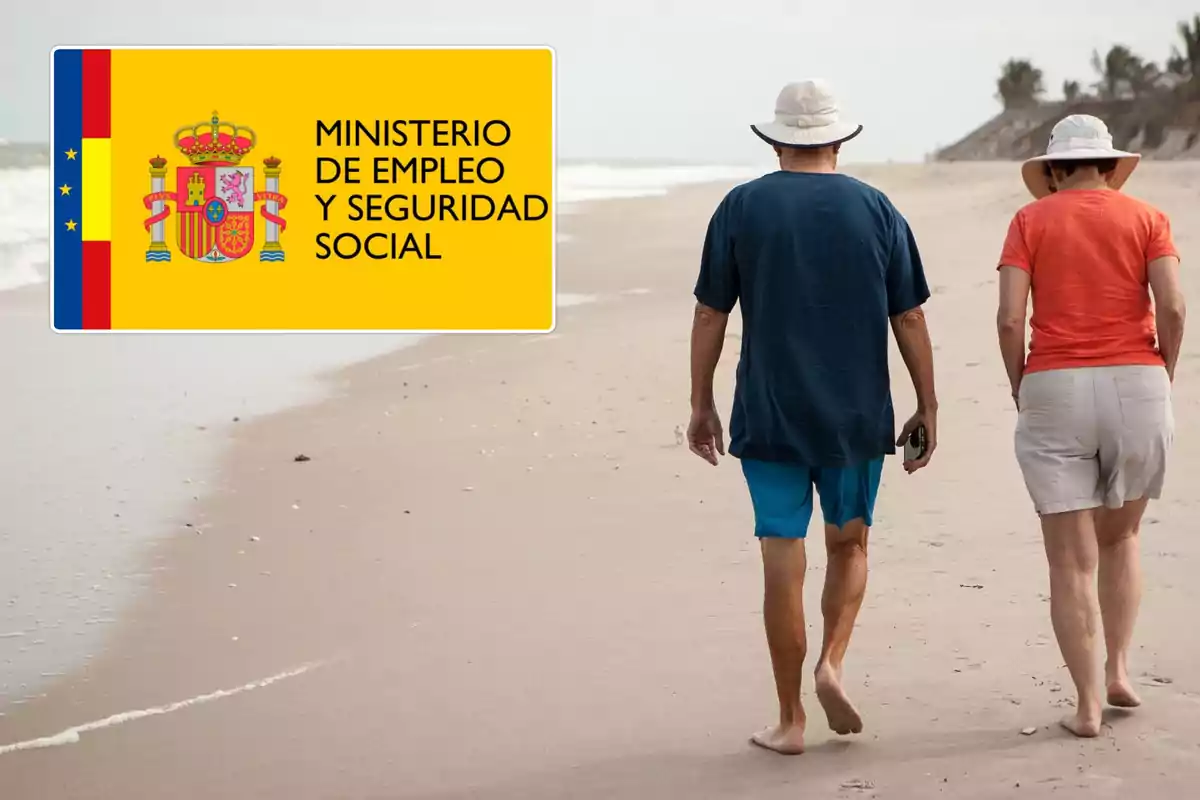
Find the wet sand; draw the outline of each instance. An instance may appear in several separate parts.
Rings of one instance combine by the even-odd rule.
[[[735,460],[712,470],[676,442],[687,417],[687,345],[696,257],[707,218],[724,187],[695,187],[660,198],[605,203],[565,220],[559,286],[598,301],[561,311],[558,332],[544,337],[439,337],[340,373],[331,400],[237,425],[218,475],[181,532],[153,548],[144,565],[152,577],[101,656],[0,719],[0,793],[6,798],[452,798],[1117,797],[1133,789],[1186,798],[1200,776],[1200,641],[1188,635],[1200,591],[1191,575],[1200,509],[1186,485],[1200,458],[1191,420],[1200,399],[1200,371],[1190,333],[1176,386],[1178,440],[1166,497],[1149,511],[1143,542],[1147,591],[1131,666],[1146,706],[1112,722],[1098,741],[1076,742],[1053,727],[1072,694],[1050,629],[1040,537],[1010,449],[1014,416],[994,341],[995,258],[1010,215],[1024,201],[1014,167],[1003,165],[875,167],[856,171],[886,189],[917,230],[934,296],[928,308],[938,361],[942,445],[932,468],[910,479],[889,459],[873,534],[871,583],[847,663],[846,685],[866,718],[866,733],[849,741],[829,735],[811,698],[809,753],[789,760],[750,748],[745,737],[771,721],[774,695],[761,627],[761,580],[748,503]],[[1184,256],[1200,248],[1200,165],[1147,164],[1129,187],[1170,212]],[[727,410],[739,336],[735,321],[717,381]],[[817,621],[823,555],[811,546],[810,625]],[[893,368],[898,416],[912,409],[907,379],[897,356]],[[100,723],[27,749],[10,748],[96,721]]]
[[[238,426],[232,420],[248,421],[298,402],[311,402],[324,396],[311,375],[388,352],[413,336],[119,334],[100,336],[56,335],[49,328],[47,289],[44,285],[0,293],[0,416],[0,713],[39,696],[53,677],[100,653],[106,633],[123,617],[131,601],[153,575],[153,568],[139,559],[148,544],[183,530],[200,497],[209,494],[215,464]]]

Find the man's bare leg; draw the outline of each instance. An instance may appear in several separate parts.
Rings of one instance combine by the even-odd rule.
[[[1141,599],[1142,581],[1138,547],[1140,521],[1148,503],[1147,499],[1128,502],[1121,509],[1101,509],[1096,512],[1095,525],[1099,551],[1099,599],[1107,653],[1105,676],[1108,703],[1116,707],[1131,708],[1139,706],[1141,701],[1129,680],[1127,658]]]
[[[801,754],[804,749],[805,714],[800,698],[803,664],[807,652],[805,620],[803,606],[803,589],[806,566],[805,544],[804,539],[762,538],[761,545],[764,568],[764,620],[780,708],[779,724],[751,736],[753,744],[787,755]]]
[[[1077,736],[1087,738],[1098,736],[1101,728],[1100,676],[1095,656],[1097,602],[1095,585],[1098,559],[1098,552],[1093,510],[1044,515],[1041,520],[1050,574],[1052,623],[1062,654],[1077,690],[1076,714],[1062,719],[1062,725]]]
[[[822,649],[816,672],[816,691],[831,729],[840,735],[859,733],[864,729],[860,715],[845,693],[841,683],[844,658],[865,593],[867,574],[867,542],[869,529],[861,518],[850,522],[840,529],[829,524],[825,528],[828,563],[822,599],[822,612],[824,619],[824,631]]]

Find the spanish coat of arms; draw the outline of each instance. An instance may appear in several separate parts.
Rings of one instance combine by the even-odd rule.
[[[260,212],[266,222],[266,239],[259,252],[260,261],[284,261],[284,252],[278,240],[287,223],[279,215],[288,202],[278,189],[281,160],[271,157],[263,160],[264,191],[256,192],[255,168],[240,163],[258,141],[252,129],[221,121],[215,111],[210,121],[180,128],[174,135],[174,144],[191,164],[176,168],[176,191],[166,191],[167,161],[159,156],[150,160],[151,192],[142,202],[152,215],[144,224],[152,239],[146,255],[146,261],[171,261],[171,250],[166,246],[164,224],[171,211],[165,204],[174,201],[177,211],[176,238],[179,251],[189,258],[206,263],[224,263],[238,260],[251,252],[255,242],[254,203],[263,203]]]

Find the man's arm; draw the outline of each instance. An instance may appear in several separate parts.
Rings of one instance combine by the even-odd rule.
[[[997,316],[997,329],[1000,349],[1014,401],[1016,403],[1026,363],[1026,313],[1031,283],[1031,275],[1022,268],[1005,265],[1000,268],[999,297]]]
[[[733,237],[736,226],[736,194],[730,193],[720,204],[710,221],[702,250],[700,272],[694,293],[696,301],[691,338],[691,413],[687,435],[690,450],[713,465],[718,464],[718,455],[725,455],[723,430],[715,405],[713,384],[715,370],[722,351],[729,314],[735,306],[740,296],[740,280]]]
[[[1165,361],[1168,374],[1173,382],[1183,338],[1186,314],[1186,304],[1179,280],[1179,259],[1175,257],[1164,257],[1152,260],[1148,266],[1149,280],[1154,299],[1158,342],[1159,350]]]
[[[924,311],[919,306],[891,318],[891,326],[902,357],[910,375],[917,399],[918,411],[928,410],[936,412],[937,402],[934,379],[933,351]]]
[[[691,451],[713,464],[717,464],[717,455],[725,455],[722,425],[715,408],[714,389],[714,374],[722,352],[729,315],[698,302],[695,309],[691,338],[691,419],[688,430],[688,441]]]
[[[715,371],[722,352],[729,315],[698,302],[695,309],[691,338],[691,405],[693,410],[711,410],[715,408],[713,383]]]
[[[918,405],[916,412],[903,426],[896,443],[900,447],[917,428],[925,427],[925,453],[919,459],[904,462],[904,468],[911,474],[927,465],[937,445],[937,402],[935,389],[932,346],[923,308],[930,296],[922,261],[915,237],[906,220],[893,208],[895,237],[887,277],[888,314],[897,344],[913,383]]]
[[[917,410],[903,427],[897,441],[897,446],[902,446],[915,430],[921,427],[925,429],[925,451],[921,457],[913,461],[904,461],[904,467],[910,475],[927,466],[937,446],[937,402],[934,379],[933,351],[924,311],[918,306],[890,318],[892,330],[902,357],[912,381],[917,400]]]

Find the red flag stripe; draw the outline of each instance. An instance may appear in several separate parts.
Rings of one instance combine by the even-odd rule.
[[[84,330],[111,330],[111,241],[82,241],[82,272],[83,294],[82,322]]]
[[[111,137],[111,51],[89,49],[82,52],[83,113],[82,118],[82,137],[105,139]]]

